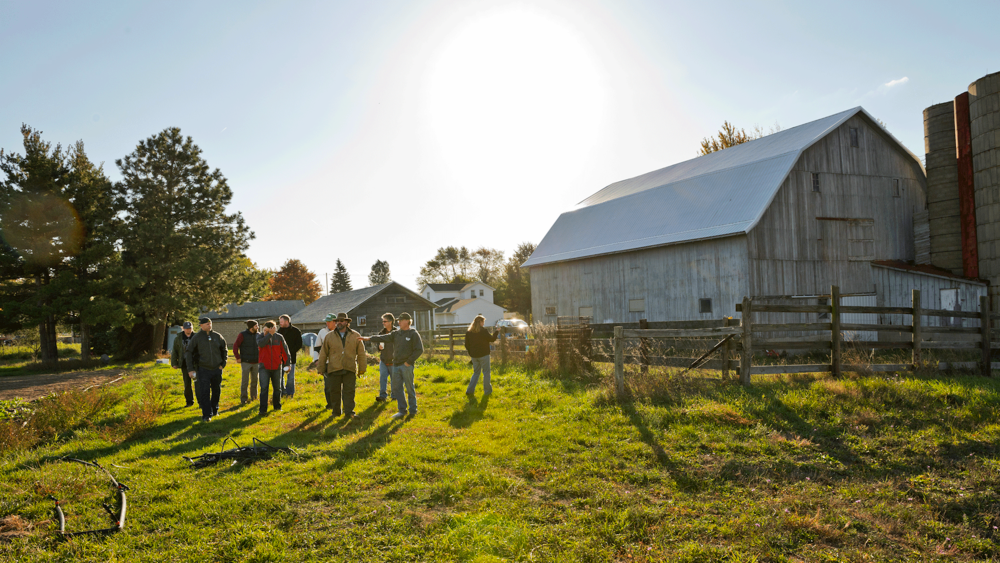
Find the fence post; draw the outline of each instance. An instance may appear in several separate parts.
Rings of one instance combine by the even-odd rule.
[[[729,363],[731,355],[731,346],[732,338],[726,340],[721,352],[722,366],[722,379],[728,379],[729,375]],[[732,319],[726,316],[723,320],[723,326],[728,328],[732,326]]]
[[[624,329],[621,325],[614,327],[614,350],[615,364],[614,371],[616,387],[617,392],[620,397],[624,395]]]
[[[507,362],[507,342],[506,333],[501,329],[500,335],[501,345],[500,344],[501,350],[501,363],[505,365]]]
[[[980,296],[980,315],[982,342],[981,346],[982,354],[982,375],[985,377],[990,377],[992,373],[991,366],[990,320],[990,313],[988,300],[988,296]]]
[[[648,345],[648,339],[644,338],[640,338],[640,350],[641,374],[644,376],[648,375],[649,368]],[[648,323],[646,319],[640,319],[639,324],[640,331],[648,329]]]
[[[841,375],[841,342],[842,338],[841,331],[840,306],[840,294],[838,286],[831,286],[831,370],[832,376],[838,379]]]
[[[449,332],[450,355],[450,360],[454,360],[455,355],[454,342],[454,329],[450,327]]]
[[[745,386],[749,386],[751,381],[752,363],[752,334],[751,330],[752,320],[752,303],[750,297],[744,297],[741,310],[742,346],[740,368],[740,382]]]
[[[922,366],[921,347],[922,334],[921,333],[921,316],[921,301],[920,290],[912,289],[912,313],[911,318],[913,351],[912,352],[912,362],[915,370]]]

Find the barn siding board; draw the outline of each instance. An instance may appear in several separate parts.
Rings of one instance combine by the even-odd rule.
[[[734,315],[735,305],[749,290],[746,238],[742,235],[725,238],[635,251],[566,262],[533,266],[530,270],[534,322],[554,324],[557,316],[576,316],[580,307],[593,307],[593,322],[636,322],[644,318],[652,321],[675,320],[698,320]],[[645,299],[645,312],[629,312],[629,299]],[[712,314],[699,314],[699,301],[702,297],[712,299]],[[594,277],[592,283],[579,283],[588,268]],[[545,315],[545,306],[556,306],[556,315]],[[632,276],[641,276],[641,281]]]
[[[844,293],[870,293],[873,287],[867,263],[849,260],[847,241],[851,235],[850,223],[817,219],[821,217],[841,219],[873,219],[873,258],[877,260],[913,260],[915,249],[912,226],[914,212],[925,208],[925,183],[919,166],[860,116],[855,116],[803,153],[760,221],[747,237],[752,272],[752,295],[813,295],[827,293],[831,284],[839,285]],[[850,147],[850,131],[852,127],[859,128],[859,148]],[[820,174],[820,192],[813,192],[812,173]],[[900,197],[894,197],[893,179],[900,179]]]
[[[970,280],[929,275],[917,272],[911,272],[881,265],[873,264],[871,270],[878,300],[877,305],[891,307],[912,307],[911,290],[918,289],[921,293],[921,307],[925,309],[942,309],[940,289],[958,289],[962,311],[978,311],[979,297],[986,294],[986,284]],[[896,325],[911,325],[911,315],[891,315],[879,314],[879,324]],[[942,326],[947,317],[925,316],[922,320],[923,326]],[[978,319],[962,319],[964,327],[979,327]],[[884,334],[879,338],[886,339]]]

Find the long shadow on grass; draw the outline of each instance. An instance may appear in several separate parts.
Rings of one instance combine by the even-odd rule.
[[[621,404],[621,409],[639,433],[642,439],[650,448],[658,463],[666,469],[677,484],[682,490],[693,491],[700,489],[702,481],[694,476],[685,468],[679,465],[669,456],[643,418],[637,411],[633,402],[629,401]]]
[[[401,429],[406,423],[402,420],[395,420],[378,426],[375,430],[363,436],[357,440],[345,446],[343,450],[337,453],[330,465],[330,469],[341,469],[353,462],[362,460],[367,458],[389,443],[390,437]]]
[[[484,417],[489,402],[490,394],[484,394],[481,401],[477,404],[475,397],[470,395],[465,405],[461,409],[457,410],[450,416],[448,421],[450,426],[454,428],[467,428]]]

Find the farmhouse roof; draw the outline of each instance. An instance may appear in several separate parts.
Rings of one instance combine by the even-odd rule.
[[[266,318],[271,317],[276,318],[283,314],[292,315],[305,307],[303,300],[281,300],[279,301],[272,301],[250,302],[239,305],[235,304],[226,305],[227,312],[210,311],[203,315],[215,320],[245,320]]]
[[[456,300],[444,306],[438,307],[435,310],[436,313],[449,313],[461,308],[470,303],[481,301],[480,299],[464,299],[462,300]]]
[[[332,294],[321,297],[295,314],[291,318],[293,324],[308,324],[323,323],[326,315],[330,313],[350,312],[366,302],[394,286],[408,294],[413,299],[429,307],[436,307],[436,304],[427,300],[415,292],[394,281],[387,283],[350,291]]]
[[[757,224],[802,153],[854,116],[860,114],[921,166],[920,159],[898,141],[860,106],[852,109],[732,147],[612,184],[583,200],[575,208],[560,215],[524,266],[532,266],[639,249],[747,233]]]
[[[491,286],[481,281],[472,281],[474,282],[462,283],[434,283],[426,284],[427,287],[437,292],[446,291],[460,291],[477,284],[482,285],[491,289],[496,289]]]

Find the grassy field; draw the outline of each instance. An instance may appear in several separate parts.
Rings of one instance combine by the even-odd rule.
[[[17,522],[24,535],[0,540],[0,560],[175,561],[881,561],[900,560],[984,561],[1000,559],[1000,433],[997,380],[971,377],[873,377],[838,381],[808,378],[763,380],[746,389],[731,383],[702,380],[672,383],[657,376],[632,390],[638,397],[622,404],[610,399],[605,380],[563,380],[517,370],[494,374],[494,395],[469,402],[464,393],[470,370],[467,365],[430,363],[417,366],[420,414],[404,421],[390,421],[393,407],[374,406],[377,375],[371,372],[359,382],[359,418],[349,421],[324,414],[320,377],[304,373],[284,410],[259,418],[256,405],[239,406],[237,366],[226,369],[220,416],[205,425],[194,408],[184,408],[179,375],[168,367],[145,367],[89,415],[55,423],[30,449],[5,448],[0,466],[0,515],[11,530]],[[64,455],[99,461],[130,487],[127,528],[106,538],[55,539],[50,494],[62,499],[71,530],[108,525],[101,501],[114,505],[106,479],[84,466],[53,461]],[[218,450],[227,436],[246,446],[255,437],[299,452],[253,463],[193,469],[182,457]]]

